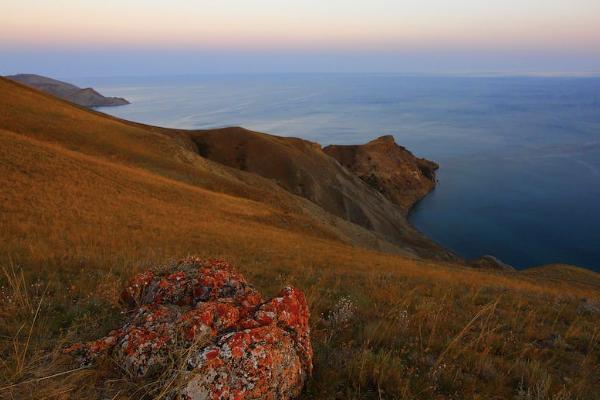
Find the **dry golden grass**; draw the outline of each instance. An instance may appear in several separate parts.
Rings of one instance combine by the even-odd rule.
[[[310,303],[316,370],[306,389],[305,398],[505,399],[597,399],[600,392],[600,279],[597,274],[570,267],[543,268],[525,273],[504,274],[386,254],[349,244],[343,232],[301,201],[261,179],[248,177],[194,156],[160,131],[118,121],[70,106],[0,79],[0,267],[0,398],[14,399],[33,398],[139,398],[157,392],[156,383],[125,379],[110,359],[84,370],[60,353],[64,344],[99,337],[119,323],[118,294],[126,279],[138,270],[190,254],[225,258],[236,265],[267,297],[287,282],[304,289]]]

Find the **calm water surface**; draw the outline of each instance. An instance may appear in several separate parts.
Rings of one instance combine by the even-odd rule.
[[[469,259],[489,253],[519,268],[553,262],[571,263],[600,271],[600,78],[498,78],[410,77],[389,75],[274,75],[270,76],[188,76],[184,77],[73,79],[75,83],[96,87],[106,95],[126,97],[132,105],[100,110],[122,118],[162,126],[185,128],[203,128],[236,125],[275,134],[301,137],[324,144],[358,144],[384,134],[393,134],[398,142],[419,155],[440,163],[439,187],[414,209],[411,222],[431,238]]]

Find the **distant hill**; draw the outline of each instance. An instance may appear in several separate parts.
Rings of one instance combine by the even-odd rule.
[[[130,104],[126,99],[115,97],[106,97],[91,88],[81,88],[71,84],[43,76],[32,74],[19,74],[6,77],[12,80],[42,91],[87,108],[97,107],[118,106]]]

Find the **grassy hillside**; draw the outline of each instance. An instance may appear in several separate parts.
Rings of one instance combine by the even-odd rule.
[[[119,374],[118,366],[106,359],[94,368],[81,369],[59,351],[67,343],[99,337],[117,325],[121,317],[117,299],[125,280],[137,271],[190,254],[225,258],[233,263],[268,296],[287,282],[305,290],[309,301],[316,370],[306,389],[305,398],[524,399],[597,399],[600,392],[600,276],[574,267],[556,266],[512,274],[475,270],[456,264],[413,258],[369,231],[332,216],[306,200],[290,194],[271,181],[203,159],[170,131],[121,121],[68,104],[0,78],[0,266],[0,398],[139,398],[153,391],[155,383],[133,380]]]

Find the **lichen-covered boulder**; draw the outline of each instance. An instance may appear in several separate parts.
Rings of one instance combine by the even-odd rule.
[[[171,397],[191,400],[260,399],[293,399],[299,395],[306,380],[312,371],[312,350],[308,323],[309,313],[303,292],[290,287],[284,288],[277,297],[267,301],[228,264],[222,261],[187,258],[172,266],[169,273],[144,272],[133,277],[121,296],[122,303],[128,307],[128,318],[121,328],[110,332],[106,337],[89,343],[72,345],[65,351],[79,359],[81,363],[88,364],[109,352],[130,375],[143,378],[166,374],[179,383],[175,385]]]

